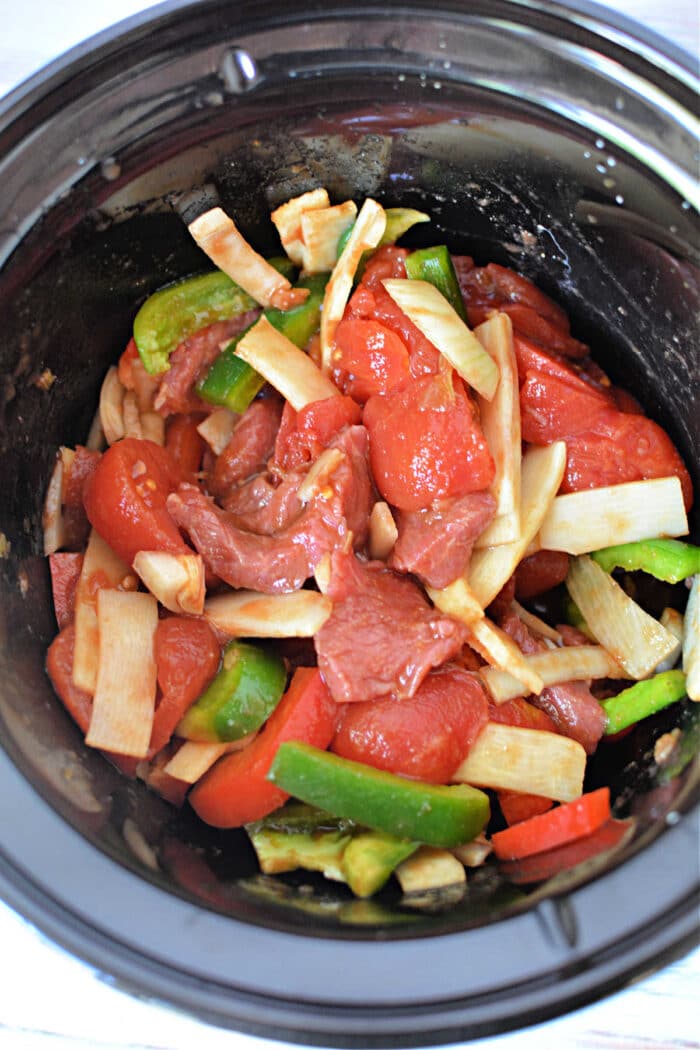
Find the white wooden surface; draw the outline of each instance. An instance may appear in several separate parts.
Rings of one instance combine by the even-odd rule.
[[[127,996],[86,965],[63,952],[7,907],[0,903],[0,1049],[5,1050],[187,1050],[281,1050],[281,1044],[212,1028],[169,1010]],[[544,1025],[469,1044],[471,1050],[700,1050],[700,952],[699,948],[679,962],[594,1005]],[[0,0],[0,96],[72,45],[115,22],[150,6],[140,0],[7,0]],[[699,25],[700,6],[696,0],[617,0],[611,6],[656,30],[696,56],[700,48]]]

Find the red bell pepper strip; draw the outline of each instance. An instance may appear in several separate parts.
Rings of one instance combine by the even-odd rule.
[[[517,824],[491,836],[495,855],[502,860],[515,860],[545,851],[575,840],[593,832],[610,818],[609,787],[603,787],[539,815]]]
[[[148,756],[152,757],[168,743],[177,725],[186,712],[207,686],[218,670],[221,656],[218,643],[212,630],[206,621],[174,616],[159,620],[155,637],[155,652],[158,684],[162,693],[154,714]]]
[[[197,815],[208,824],[221,828],[237,827],[260,819],[283,804],[290,795],[265,779],[281,743],[292,740],[326,749],[334,733],[338,707],[331,697],[318,669],[298,667],[286,693],[268,720],[260,734],[243,750],[223,757],[195,786],[190,794],[190,801]]]
[[[625,820],[610,819],[590,834],[550,850],[517,860],[502,863],[500,869],[502,874],[516,885],[525,885],[546,880],[600,855],[622,847],[629,839],[635,827],[635,820],[632,818]]]

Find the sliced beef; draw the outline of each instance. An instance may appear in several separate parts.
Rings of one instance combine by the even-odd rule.
[[[278,398],[266,397],[252,403],[237,422],[227,446],[217,458],[207,480],[207,488],[212,495],[219,499],[224,499],[233,486],[264,470],[273,452],[282,414],[282,403]]]
[[[164,415],[194,411],[201,407],[201,401],[193,392],[193,387],[201,375],[213,362],[219,354],[221,344],[234,338],[252,324],[261,313],[257,307],[229,320],[217,322],[189,336],[170,354],[168,371],[163,375],[155,400],[155,409]]]
[[[438,501],[429,508],[417,511],[397,511],[396,520],[399,535],[389,561],[390,568],[417,575],[425,584],[437,588],[445,587],[464,573],[468,566],[475,540],[494,517],[496,502],[491,492],[473,492],[457,498]]]
[[[224,501],[224,507],[235,517],[237,526],[262,535],[274,535],[291,525],[303,509],[296,493],[307,472],[305,468],[279,475],[274,473],[259,476],[230,491]],[[340,449],[346,458],[333,473],[330,486],[334,494],[332,498],[335,502],[334,515],[345,519],[348,527],[353,533],[355,546],[359,547],[365,542],[369,514],[371,507],[371,484],[368,463],[368,443],[367,432],[363,426],[352,426],[339,433],[330,443],[329,447]]]
[[[550,717],[560,733],[578,741],[590,755],[594,752],[604,732],[606,721],[605,713],[585,682],[570,681],[547,687],[538,695],[533,695],[529,698],[531,703]],[[510,611],[502,620],[500,625],[515,641],[523,653],[530,654],[545,650],[545,643],[535,637],[514,611]]]
[[[248,588],[270,594],[298,590],[312,574],[323,555],[348,544],[351,531],[358,545],[364,542],[371,497],[370,482],[366,455],[367,437],[363,427],[348,428],[337,440],[337,445],[346,455],[331,477],[324,491],[302,506],[295,494],[304,475],[300,473],[290,480],[290,498],[295,481],[294,497],[299,511],[287,516],[282,528],[264,533],[245,528],[240,517],[218,507],[196,487],[184,485],[168,500],[168,510],[177,524],[187,532],[194,546],[214,574],[235,588]],[[258,524],[271,524],[258,514]]]
[[[187,533],[194,547],[202,556],[209,570],[232,587],[250,589],[270,594],[294,591],[301,588],[332,539],[328,534],[320,538],[324,523],[309,507],[290,528],[275,536],[262,536],[240,529],[228,513],[217,506],[195,486],[184,485],[168,499],[168,511],[177,525]]]
[[[315,638],[319,666],[336,702],[363,701],[392,695],[400,699],[413,696],[431,668],[439,666],[457,654],[465,643],[467,631],[463,625],[441,614],[430,605],[421,589],[414,583],[388,569],[380,562],[363,563],[357,557],[336,552],[332,556],[331,582],[329,592],[334,604],[332,613]]]
[[[561,733],[578,741],[590,755],[594,752],[604,732],[607,718],[598,700],[593,696],[589,687],[585,682],[572,681],[545,688],[539,696],[531,698],[533,703],[541,710],[548,714]]]
[[[301,513],[302,505],[298,498],[297,493],[305,472],[295,471],[281,477],[271,474],[260,474],[231,489],[222,501],[223,506],[230,514],[238,527],[260,535],[274,535],[288,526]]]

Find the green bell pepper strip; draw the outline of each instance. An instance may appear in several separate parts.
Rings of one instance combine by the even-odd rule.
[[[246,829],[256,853],[262,871],[267,874],[276,874],[302,868],[307,870],[320,872],[328,878],[340,881],[346,881],[342,865],[344,854],[351,840],[348,835],[336,830],[319,833],[294,832],[290,833],[275,831],[269,828],[249,825]]]
[[[638,682],[601,704],[608,717],[604,735],[613,735],[681,699],[686,695],[685,675],[680,670],[671,670],[657,675],[652,678]]]
[[[467,785],[446,786],[427,784],[402,778],[300,743],[287,742],[280,745],[267,778],[295,797],[371,828],[397,837],[440,847],[456,846],[474,838],[486,825],[490,812],[488,795]]]
[[[284,663],[281,658],[248,643],[233,641],[226,646],[221,669],[205,691],[188,710],[178,725],[176,733],[187,739],[206,742],[229,742],[238,740],[260,728],[277,705],[283,694],[287,677]]]
[[[222,271],[215,271],[179,280],[157,291],[146,300],[136,315],[133,326],[133,335],[142,363],[149,374],[157,375],[167,370],[169,356],[178,345],[191,334],[218,321],[228,320],[255,307],[256,302]]]
[[[412,253],[406,258],[406,268],[407,274],[410,279],[426,281],[434,285],[443,295],[465,323],[467,322],[467,315],[457,277],[449,251],[445,245],[418,250]]]
[[[345,879],[353,892],[359,897],[368,897],[379,891],[386,883],[396,867],[418,849],[418,843],[407,841],[381,831],[369,831],[353,836],[344,851],[341,864],[341,869]]]
[[[350,832],[357,829],[357,824],[353,821],[332,815],[316,807],[308,805],[291,798],[286,804],[257,821],[247,825],[245,830],[252,832],[264,828],[278,832],[291,833],[301,832],[306,834],[336,830]]]
[[[662,581],[674,584],[700,572],[700,547],[674,539],[652,539],[608,547],[592,553],[591,557],[607,572],[619,568],[629,571],[643,571]]]
[[[170,353],[189,335],[218,321],[228,320],[255,307],[257,303],[226,274],[218,270],[175,281],[158,290],[147,299],[136,315],[133,327],[134,340],[145,368],[151,374],[157,375],[167,370]],[[267,260],[273,267],[291,281],[296,272],[293,262],[284,255]]]
[[[206,375],[197,385],[197,392],[202,399],[212,404],[227,407],[237,413],[243,413],[264,384],[265,380],[235,353],[235,349],[244,332],[228,345],[213,363]],[[309,295],[303,303],[286,311],[270,308],[264,311],[264,315],[272,325],[298,347],[304,348],[319,327],[321,307],[329,274],[320,274],[303,278],[296,287],[309,288]]]

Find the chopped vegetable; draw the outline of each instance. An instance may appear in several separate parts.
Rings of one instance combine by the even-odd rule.
[[[385,230],[386,220],[384,209],[369,197],[364,203],[327,284],[323,305],[320,330],[322,363],[323,372],[327,374],[331,371],[335,340],[335,331],[343,315],[351,291],[354,276],[364,251],[376,248]]]
[[[239,418],[238,414],[222,406],[215,409],[197,426],[197,432],[207,443],[214,454],[218,456],[223,452],[229,442]]]
[[[330,201],[327,191],[323,188],[316,188],[286,202],[273,211],[270,217],[277,229],[282,244],[289,257],[300,267],[304,265],[303,252],[303,242],[301,236],[301,220],[303,215],[319,209],[327,209],[330,205]]]
[[[601,646],[591,646],[577,645],[548,650],[523,657],[528,666],[540,677],[545,687],[568,681],[579,681],[598,678],[624,678],[628,676],[610,654]],[[518,696],[526,695],[525,687],[517,679],[495,667],[486,667],[481,672],[481,676],[495,700],[500,703]]]
[[[561,845],[514,861],[501,862],[501,872],[516,885],[526,885],[543,881],[554,877],[579,865],[595,860],[596,870],[600,871],[608,862],[613,853],[620,851],[632,838],[635,828],[635,818],[624,820],[609,819],[592,832]]]
[[[566,464],[566,445],[562,442],[554,442],[546,447],[530,447],[523,457],[521,475],[520,538],[512,543],[475,551],[472,557],[469,574],[469,587],[476,601],[484,608],[490,604],[512,575],[536,535],[561,482]]]
[[[380,831],[369,831],[354,835],[346,847],[342,860],[342,870],[346,880],[353,892],[360,897],[367,897],[379,891],[386,883],[396,868],[417,850],[417,844]]]
[[[233,412],[241,414],[264,385],[264,377],[257,372],[236,352],[241,341],[252,330],[252,326],[224,349],[197,386],[197,391],[202,398],[212,404],[229,408]],[[287,310],[268,308],[261,319],[300,349],[306,346],[319,324],[320,311],[327,280],[326,274],[303,278],[296,287],[307,290],[306,301]]]
[[[303,268],[306,273],[317,273],[332,270],[336,262],[338,241],[343,232],[351,226],[358,212],[354,202],[349,200],[341,204],[326,208],[306,211],[301,215],[301,226],[302,240],[301,255]]]
[[[587,556],[580,556],[572,561],[566,583],[568,591],[581,613],[590,631],[599,643],[604,646],[632,678],[639,679],[646,677],[674,650],[676,643],[674,636],[630,598],[614,579]]]
[[[318,368],[308,356],[281,333],[275,329],[265,317],[261,317],[251,329],[241,338],[236,347],[236,355],[252,367],[283,395],[297,412],[310,403],[332,397],[337,395],[337,388]]]
[[[242,236],[229,216],[220,208],[216,207],[208,211],[189,224],[189,230],[196,242],[218,267],[233,280],[258,303],[265,307],[273,306],[282,309],[287,309],[305,301],[309,293],[302,289],[292,289],[290,281],[254,250]]]
[[[572,801],[496,833],[492,837],[494,851],[501,860],[515,860],[551,849],[590,834],[606,822],[610,817],[609,787],[603,787]]]
[[[232,742],[222,743],[216,743],[186,740],[164,767],[164,772],[170,776],[187,784],[196,783],[225,754],[240,750],[247,746],[254,738],[254,733]]]
[[[317,748],[327,748],[334,732],[337,709],[317,669],[299,668],[294,674],[286,693],[257,737],[242,751],[224,757],[193,788],[190,799],[194,809],[202,819],[216,827],[238,827],[258,820],[277,809],[288,797],[286,790],[267,779],[269,769],[282,744],[287,740],[303,741]]]
[[[415,251],[408,255],[405,261],[406,272],[409,279],[427,282],[436,287],[465,324],[468,320],[452,259],[446,246],[442,245]]]
[[[683,660],[683,670],[686,676],[686,688],[688,696],[691,700],[700,701],[700,574],[694,576],[684,620],[684,632],[682,656]]]
[[[273,711],[283,694],[286,682],[286,669],[281,658],[250,644],[232,641],[227,646],[224,652],[222,668],[204,692],[189,709],[176,729],[178,735],[194,741],[223,742],[236,741],[259,729]]]
[[[181,342],[196,331],[216,322],[232,318],[255,307],[255,301],[221,269],[174,282],[151,295],[142,306],[134,319],[134,338],[142,363],[149,374],[158,375],[168,370],[170,354]]]
[[[328,488],[330,479],[337,469],[347,458],[339,448],[330,448],[324,450],[314,462],[299,488],[297,492],[297,497],[302,504],[307,504],[316,496],[333,491]]]
[[[564,801],[575,799],[581,794],[586,762],[586,752],[578,742],[551,732],[494,723],[490,723],[483,730],[467,757],[453,775],[452,780],[495,789],[508,789]]]
[[[621,568],[627,571],[644,571],[663,581],[674,584],[700,572],[700,547],[674,539],[654,539],[640,541],[613,546],[593,552],[591,557],[607,572],[612,572],[616,568]]]
[[[498,367],[448,301],[434,285],[422,280],[409,280],[388,278],[382,282],[390,296],[413,323],[439,351],[465,381],[487,400],[493,399],[499,380]]]
[[[521,474],[522,451],[517,362],[514,351],[511,322],[507,315],[499,313],[477,327],[474,334],[498,366],[500,380],[495,394],[491,401],[480,397],[479,404],[481,425],[496,466],[496,475],[490,489],[497,501],[495,518],[476,540],[476,547],[484,547],[517,541],[520,535]]]
[[[304,590],[288,594],[270,595],[241,590],[214,597],[205,603],[204,616],[222,634],[232,637],[284,638],[297,637],[311,637],[319,630],[330,614],[332,607],[330,599],[316,592]]]
[[[202,558],[197,554],[175,554],[159,551],[139,551],[133,561],[133,569],[148,589],[164,607],[175,613],[199,615],[203,612],[205,593],[205,570]]]
[[[538,694],[542,691],[544,682],[538,671],[523,655],[511,637],[490,621],[486,616],[469,625],[471,646],[489,662],[522,684],[528,692]]]
[[[640,681],[612,697],[602,702],[602,706],[606,713],[608,719],[605,731],[606,735],[613,735],[681,699],[686,695],[686,677],[680,670],[669,670],[644,681]]]
[[[389,505],[385,502],[380,500],[375,503],[372,509],[369,521],[369,552],[373,559],[386,560],[391,552],[398,537],[398,531]]]
[[[120,381],[116,367],[112,366],[107,372],[103,381],[100,394],[99,408],[100,422],[106,441],[110,445],[117,441],[125,436],[123,409],[125,390]]]
[[[676,536],[688,534],[688,525],[680,481],[676,475],[651,479],[569,493],[556,498],[551,505],[540,529],[539,542],[543,549],[565,551],[571,554],[583,554],[613,545],[619,545],[653,536]]]
[[[659,663],[656,668],[657,673],[673,669],[679,661],[682,655],[682,651],[684,628],[684,616],[672,607],[666,607],[662,612],[660,619],[661,624],[676,640],[676,645],[666,658]]]
[[[421,893],[440,890],[449,887],[466,885],[466,876],[463,864],[449,851],[428,846],[422,846],[412,856],[400,863],[395,873],[404,894]]]
[[[99,652],[99,632],[97,616],[97,596],[102,588],[113,588],[129,586],[136,582],[128,567],[108,546],[99,534],[93,529],[90,534],[76,591],[75,608],[75,654],[73,668],[73,683],[79,688],[90,694],[94,693],[97,679]]]
[[[466,785],[451,787],[431,785],[409,780],[347,760],[301,743],[287,743],[281,746],[270,769],[269,777],[272,782],[302,800],[395,836],[438,846],[453,846],[475,837],[486,824],[489,814],[488,796]]]
[[[248,826],[248,833],[262,871],[266,874],[277,874],[301,868],[319,872],[331,880],[343,882],[347,881],[343,865],[344,857],[351,841],[350,836],[339,831],[328,831],[319,833],[295,832],[282,832],[257,824]]]
[[[64,486],[64,462],[61,453],[56,458],[53,471],[46,492],[42,516],[42,522],[44,538],[43,548],[45,557],[52,555],[62,547],[65,541],[65,531],[62,513],[62,498]]]
[[[154,655],[154,639],[158,621],[157,602],[151,595],[135,592],[125,592],[104,588],[97,593],[97,623],[100,641],[99,658],[91,719],[85,741],[89,746],[143,759],[148,753],[156,696],[156,665]]]

